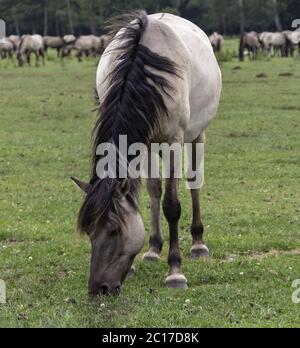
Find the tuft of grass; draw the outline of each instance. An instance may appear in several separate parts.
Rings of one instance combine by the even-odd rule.
[[[89,270],[90,242],[75,233],[76,216],[83,197],[68,179],[72,174],[86,180],[89,175],[90,136],[96,116],[92,111],[96,69],[96,60],[89,59],[80,64],[74,59],[65,61],[63,65],[56,59],[48,61],[45,67],[29,67],[17,68],[14,62],[0,61],[1,124],[0,136],[0,278],[7,282],[7,305],[0,305],[0,327],[270,327],[295,327],[300,325],[299,306],[292,302],[292,282],[299,277],[300,220],[299,165],[300,131],[299,122],[299,62],[295,60],[275,58],[271,62],[263,61],[239,63],[235,58],[222,64],[224,86],[218,117],[207,130],[206,159],[206,183],[201,196],[205,238],[212,254],[211,259],[203,261],[189,260],[191,212],[190,195],[182,182],[180,193],[182,212],[180,223],[180,243],[183,259],[183,270],[190,284],[187,291],[173,291],[164,287],[168,238],[167,225],[163,219],[163,233],[166,241],[161,262],[150,264],[141,263],[140,256],[136,259],[137,273],[135,277],[125,282],[123,292],[119,298],[105,297],[94,303],[89,303],[86,288]],[[148,235],[150,230],[149,198],[143,190],[140,204]],[[237,49],[238,39],[226,41],[228,49]],[[280,78],[279,73],[287,71],[294,74],[288,78]],[[269,79],[255,78],[262,70]],[[238,64],[242,69],[234,69]]]
[[[220,62],[231,62],[235,56],[235,52],[227,50],[223,50],[221,51],[216,53],[216,57],[219,63]]]

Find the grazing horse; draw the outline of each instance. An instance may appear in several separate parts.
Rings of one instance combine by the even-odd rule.
[[[98,177],[97,164],[102,157],[98,151],[100,144],[108,144],[116,146],[118,151],[128,150],[132,144],[144,144],[149,152],[151,144],[176,144],[180,147],[185,143],[189,143],[193,149],[189,159],[189,170],[201,171],[204,153],[203,148],[198,157],[195,151],[204,140],[205,129],[215,116],[218,108],[221,91],[221,73],[208,37],[197,26],[182,18],[169,14],[147,15],[144,11],[117,20],[112,41],[102,56],[97,73],[97,92],[99,100],[99,116],[94,132],[93,168],[90,183],[85,183],[76,179],[72,179],[86,194],[78,219],[78,229],[90,237],[92,246],[91,267],[89,283],[89,294],[93,296],[110,293],[115,294],[120,292],[122,282],[130,271],[136,256],[144,246],[145,230],[139,211],[138,199],[140,188],[140,179],[128,175],[125,179],[118,175],[114,177]],[[165,282],[168,288],[187,288],[187,280],[181,270],[182,261],[179,246],[179,222],[181,215],[181,206],[178,194],[179,181],[173,155],[169,166],[170,174],[166,180],[165,194],[163,202],[163,211],[169,225],[170,245],[168,258],[169,272]],[[160,211],[162,191],[162,183],[160,178],[150,176],[146,182],[151,201],[152,233],[150,240],[150,249],[142,258],[146,260],[159,260],[163,242],[160,225]],[[207,257],[209,252],[203,241],[203,227],[200,214],[200,188],[189,182],[192,199],[193,215],[191,230],[193,241],[191,252],[193,258]],[[126,135],[128,139],[126,149],[118,147],[119,135]]]
[[[20,44],[21,40],[20,36],[16,35],[11,35],[7,38],[13,43],[14,47],[14,52],[16,52]]]
[[[214,52],[219,52],[221,51],[224,44],[224,40],[223,36],[219,34],[216,32],[214,32],[209,38],[210,41],[213,48]]]
[[[57,50],[57,57],[60,57],[62,48],[65,46],[65,42],[63,38],[59,37],[47,36],[46,35],[43,39],[44,46],[46,54],[48,53],[48,48],[52,48]]]
[[[1,59],[12,58],[13,56],[14,50],[14,46],[12,41],[7,38],[2,38],[4,39],[0,39],[0,55]]]
[[[39,35],[26,35],[22,36],[21,42],[17,51],[17,57],[19,64],[19,66],[23,66],[26,57],[29,66],[31,62],[30,57],[32,53],[34,53],[36,57],[36,66],[38,66],[39,62],[39,58],[42,57],[43,65],[45,65],[44,45],[42,37]]]
[[[255,32],[248,32],[250,33],[245,33],[240,37],[239,56],[240,61],[244,61],[244,53],[245,49],[247,49],[249,54],[249,60],[255,60],[257,56],[257,53],[260,47],[260,44],[258,34]]]

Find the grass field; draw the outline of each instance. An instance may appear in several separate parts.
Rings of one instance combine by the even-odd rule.
[[[300,187],[300,103],[299,99],[300,63],[296,60],[275,58],[251,63],[234,61],[222,63],[224,82],[223,94],[218,116],[207,132],[206,157],[206,183],[202,195],[203,218],[206,229],[206,241],[212,253],[211,259],[204,261],[189,261],[191,208],[189,193],[181,186],[182,218],[180,223],[183,270],[189,282],[189,289],[185,291],[168,290],[164,287],[167,247],[167,228],[164,220],[165,243],[162,262],[144,265],[138,257],[136,277],[125,282],[121,296],[104,298],[97,303],[88,303],[87,286],[90,253],[88,240],[75,233],[76,216],[83,197],[68,178],[72,175],[88,180],[89,168],[90,134],[96,117],[93,111],[93,90],[95,83],[96,62],[92,59],[79,64],[76,60],[66,61],[63,66],[52,58],[45,67],[20,69],[7,62],[0,62],[0,193],[0,279],[5,280],[7,287],[7,305],[0,305],[0,327],[256,327],[292,327],[300,325],[299,306],[292,302],[292,282],[300,276]],[[141,199],[141,207],[147,231],[149,231],[149,200],[144,190]],[[237,48],[236,39],[228,44],[229,49]]]

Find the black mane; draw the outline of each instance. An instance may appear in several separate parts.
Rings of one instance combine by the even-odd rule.
[[[106,179],[100,180],[96,172],[96,168],[99,158],[96,154],[97,147],[102,143],[110,143],[118,145],[120,135],[127,135],[129,146],[134,143],[142,143],[148,146],[154,132],[159,129],[159,117],[167,117],[168,112],[164,99],[164,94],[168,96],[173,87],[166,78],[154,73],[153,70],[176,75],[178,70],[176,64],[169,59],[153,52],[141,43],[142,37],[148,26],[148,18],[146,12],[140,11],[132,14],[115,18],[111,27],[111,36],[117,43],[117,64],[108,76],[109,88],[102,103],[99,102],[99,116],[94,131],[93,158],[91,183],[93,188],[87,196],[79,215],[78,225],[80,230],[86,232],[106,220],[109,212],[114,212],[121,220],[122,211],[117,207],[119,200],[115,199],[116,186],[123,180],[119,179]],[[137,204],[139,180],[130,180],[128,195],[133,205]],[[110,50],[103,54],[111,54]],[[119,29],[124,29],[120,34]]]

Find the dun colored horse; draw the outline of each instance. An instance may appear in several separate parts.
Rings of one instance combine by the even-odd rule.
[[[38,66],[40,57],[42,57],[43,64],[45,64],[44,46],[42,37],[39,35],[23,35],[20,44],[17,50],[17,57],[19,64],[19,66],[23,66],[26,58],[28,65],[30,65],[31,61],[30,57],[32,53],[34,53],[36,57],[36,66]]]
[[[0,39],[0,56],[2,59],[11,58],[13,57],[14,49],[14,45],[12,41],[7,38],[2,38],[4,39]]]
[[[249,54],[249,59],[251,60],[255,60],[257,56],[258,51],[260,47],[260,44],[258,34],[255,32],[248,32],[250,33],[245,33],[240,37],[239,56],[240,61],[244,61],[244,57],[245,49],[247,49]]]
[[[219,52],[221,51],[224,44],[224,40],[223,36],[215,32],[209,37],[209,38],[214,51],[215,52]]]
[[[56,49],[57,51],[57,56],[60,57],[61,55],[61,51],[64,47],[65,46],[65,42],[63,38],[59,37],[49,36],[45,36],[43,39],[44,48],[47,55],[48,49],[49,48]]]
[[[103,54],[105,42],[105,37],[100,37],[93,35],[87,35],[85,36],[80,36],[76,41],[74,47],[76,51],[77,49],[77,54],[76,54],[79,61],[80,62],[83,55],[87,57],[90,55],[94,56],[101,55],[102,52]]]
[[[97,171],[97,165],[103,156],[97,150],[102,143],[117,146],[120,135],[127,135],[128,142],[126,150],[133,144],[144,144],[150,150],[150,145],[154,143],[179,144],[192,143],[193,151],[189,159],[189,169],[199,171],[205,152],[196,157],[197,144],[204,142],[204,131],[217,113],[221,91],[221,73],[208,37],[197,26],[186,20],[170,14],[162,14],[148,15],[144,12],[138,12],[132,16],[119,18],[113,28],[113,38],[103,55],[99,64],[97,75],[97,93],[99,101],[99,116],[94,132],[93,168],[91,178],[88,183],[73,179],[86,195],[78,217],[78,228],[89,236],[92,244],[91,269],[88,289],[91,296],[110,293],[115,294],[119,293],[123,282],[130,271],[136,256],[144,246],[145,229],[139,210],[140,179],[131,177],[129,172],[125,179],[121,176],[100,178]],[[181,206],[178,193],[179,180],[172,155],[169,163],[170,175],[166,180],[165,193],[162,206],[169,228],[170,243],[168,256],[169,272],[165,282],[166,286],[172,288],[187,288],[187,280],[181,269],[182,260],[179,245],[179,222],[181,215]],[[162,192],[162,180],[150,176],[147,185],[151,201],[152,231],[150,241],[150,249],[143,257],[144,261],[159,260],[163,244],[160,221],[160,212]],[[200,187],[195,188],[190,182],[193,211],[191,227],[192,240],[191,258],[207,257],[209,252],[203,238],[204,230],[200,213]]]
[[[274,56],[275,55],[279,52],[283,58],[284,56],[285,58],[287,49],[288,42],[287,38],[285,34],[280,32],[274,33],[268,32],[264,32],[259,35],[259,39],[262,45],[264,52],[270,56]]]

